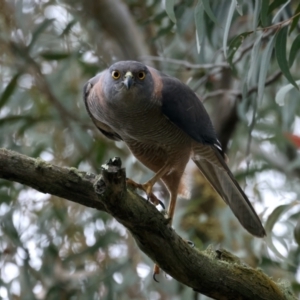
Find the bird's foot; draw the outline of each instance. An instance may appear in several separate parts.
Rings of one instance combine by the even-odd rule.
[[[186,240],[186,242],[187,242],[190,247],[191,245],[191,248],[194,248],[195,246],[194,242],[193,242],[190,240]]]
[[[127,178],[126,180],[127,184],[131,186],[136,189],[139,189],[143,191],[147,194],[147,200],[150,200],[155,206],[160,205],[165,209],[165,206],[162,201],[157,198],[152,192],[152,185],[151,185],[148,183],[143,184],[137,183],[131,179]]]
[[[153,269],[153,273],[152,276],[154,281],[159,282],[156,278],[157,275],[160,274],[160,269],[158,265],[156,264],[155,264]]]
[[[126,184],[130,186],[134,189],[139,189],[145,191],[143,185],[136,182],[129,178],[126,178]]]
[[[160,205],[162,206],[163,210],[165,210],[165,206],[163,202],[160,200],[151,192],[150,194],[147,194],[147,200],[150,200],[155,206]]]

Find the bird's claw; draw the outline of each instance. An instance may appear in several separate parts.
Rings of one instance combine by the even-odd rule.
[[[163,202],[162,201],[158,199],[159,205],[160,205],[164,208],[162,209],[165,210],[165,206]]]
[[[149,202],[149,200],[156,206],[161,205],[163,209],[164,210],[165,210],[165,206],[163,202],[160,200],[151,192],[151,193],[147,195],[147,199]]]
[[[152,276],[153,280],[159,283],[159,282],[156,278],[156,274],[157,276],[160,272],[160,269],[158,265],[156,264],[155,263]]]
[[[160,282],[156,279],[156,275],[158,274],[153,273],[152,277],[154,281],[156,281],[158,283]]]
[[[193,242],[190,240],[186,240],[186,241],[193,249],[195,246],[194,242]]]

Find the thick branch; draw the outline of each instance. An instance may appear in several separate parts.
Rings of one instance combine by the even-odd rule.
[[[83,205],[101,210],[105,210],[102,203],[98,201],[93,189],[93,185],[96,175],[78,171],[77,169],[73,168],[60,167],[47,163],[39,158],[35,159],[19,154],[15,152],[0,148],[0,178],[18,182],[33,188],[43,193],[47,193],[64,198]]]
[[[39,159],[34,159],[0,148],[0,177],[25,184],[45,193],[53,194],[84,205],[106,211],[114,217],[131,232],[140,248],[167,273],[177,280],[199,292],[216,299],[274,299],[295,299],[291,293],[273,281],[260,271],[251,268],[241,263],[238,258],[223,250],[214,251],[210,248],[202,252],[192,248],[168,226],[165,217],[151,204],[133,192],[126,189],[125,170],[121,168],[121,162],[117,159],[112,160],[107,164],[102,166],[102,177],[75,170],[77,169],[54,166]]]

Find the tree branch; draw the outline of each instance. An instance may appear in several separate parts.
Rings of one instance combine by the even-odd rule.
[[[296,299],[284,284],[277,284],[268,277],[261,271],[253,269],[240,262],[238,258],[223,250],[214,251],[211,247],[201,252],[192,248],[168,226],[165,217],[151,204],[138,195],[126,188],[126,179],[125,170],[121,168],[121,161],[117,159],[110,160],[107,164],[102,166],[101,176],[78,171],[77,169],[54,166],[39,159],[35,159],[4,149],[0,149],[0,178],[18,182],[27,185],[44,193],[48,193],[65,198],[74,202],[108,212],[131,232],[141,250],[145,253],[165,271],[177,280],[199,292],[215,299],[254,299],[261,300],[271,299],[275,300]]]
[[[201,98],[202,102],[205,102],[210,98],[221,96],[227,93],[228,94],[229,94],[240,99],[242,99],[242,95],[243,96],[241,92],[237,90],[220,89],[213,92],[208,93],[202,97]],[[278,79],[279,79],[282,74],[282,72],[281,71],[277,71],[266,79],[265,86],[266,87],[270,85],[276,81]],[[258,88],[258,85],[257,85],[253,87],[252,87],[247,91],[246,96],[249,96],[254,93],[257,92]]]
[[[93,184],[96,178],[96,175],[79,171],[74,168],[59,167],[48,163],[39,158],[35,159],[19,154],[15,152],[0,148],[0,177],[11,181],[15,181],[33,188],[43,193],[47,193],[70,200],[77,203],[100,210],[105,210],[103,204],[98,201],[93,189]]]

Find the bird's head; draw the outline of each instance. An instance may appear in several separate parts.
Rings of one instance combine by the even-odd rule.
[[[108,101],[117,102],[115,101],[130,102],[135,100],[150,99],[153,89],[153,80],[150,72],[148,68],[144,64],[134,61],[121,61],[114,64],[106,71],[105,76],[104,92]]]

